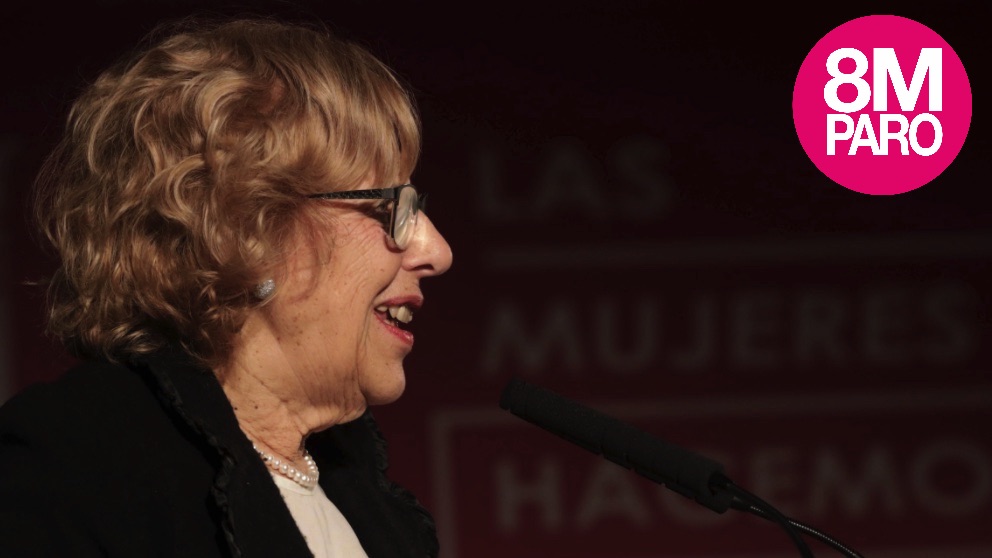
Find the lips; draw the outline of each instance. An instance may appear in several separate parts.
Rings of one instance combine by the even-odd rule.
[[[391,299],[381,303],[374,308],[374,312],[379,321],[385,326],[388,331],[406,343],[412,345],[414,337],[412,333],[403,328],[412,321],[414,313],[422,306],[422,298],[415,296],[405,296]]]

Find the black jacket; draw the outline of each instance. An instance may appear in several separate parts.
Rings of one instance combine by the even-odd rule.
[[[232,407],[212,373],[196,366],[182,351],[164,351],[125,365],[94,361],[82,363],[54,383],[31,386],[0,408],[0,557],[60,556],[171,557],[300,557],[312,556],[269,473],[238,426]],[[360,419],[311,436],[306,445],[320,468],[322,488],[349,521],[370,558],[434,557],[438,551],[433,519],[410,494],[387,479],[385,445],[369,412]]]

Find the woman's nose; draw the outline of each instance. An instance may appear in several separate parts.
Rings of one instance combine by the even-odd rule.
[[[404,254],[404,267],[409,270],[419,272],[424,276],[440,275],[448,270],[451,266],[453,258],[452,250],[447,242],[435,227],[425,213],[421,213],[418,217],[414,236]]]

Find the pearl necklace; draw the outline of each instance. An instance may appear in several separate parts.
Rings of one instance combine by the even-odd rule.
[[[309,452],[304,449],[304,460],[308,469],[307,473],[303,473],[290,463],[280,459],[259,449],[254,442],[252,444],[253,448],[267,465],[273,470],[292,480],[307,490],[311,490],[318,484],[319,476],[319,472],[317,467]]]

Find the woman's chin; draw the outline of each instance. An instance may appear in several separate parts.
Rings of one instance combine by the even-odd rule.
[[[402,395],[405,389],[406,383],[405,375],[401,368],[397,373],[374,379],[365,386],[364,393],[368,406],[384,405],[392,403],[399,399]]]

